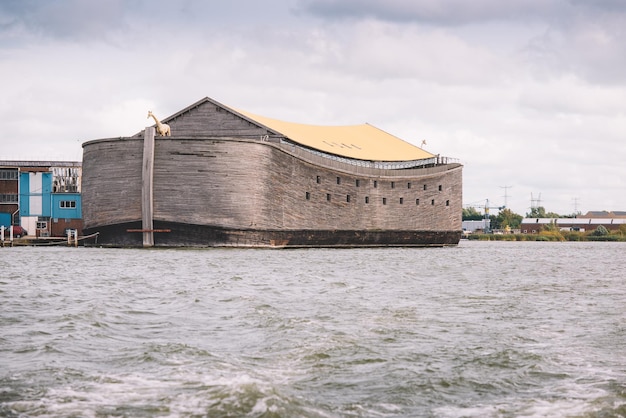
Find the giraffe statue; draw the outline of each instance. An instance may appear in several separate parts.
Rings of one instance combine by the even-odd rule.
[[[148,113],[147,119],[151,117],[155,120],[157,128],[156,129],[158,133],[162,136],[171,136],[171,133],[169,125],[160,122],[154,115],[150,110]]]

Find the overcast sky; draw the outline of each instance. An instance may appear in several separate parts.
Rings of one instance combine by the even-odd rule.
[[[459,159],[464,165],[464,203],[483,207],[487,198],[492,206],[506,205],[523,216],[531,207],[531,195],[547,210],[563,214],[593,210],[626,210],[626,0],[228,0],[106,0],[1,0],[0,5],[0,120],[1,124],[0,159],[41,160],[82,160],[82,143],[92,139],[133,135],[152,123],[146,119],[148,109],[162,119],[207,96],[232,107],[286,121],[324,125],[370,123],[418,146],[425,139],[427,151]]]

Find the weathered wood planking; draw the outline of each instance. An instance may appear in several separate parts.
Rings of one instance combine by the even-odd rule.
[[[164,120],[170,127],[173,136],[181,137],[208,136],[214,136],[218,137],[222,136],[248,138],[258,138],[272,133],[267,130],[253,123],[210,103],[205,103],[203,105],[190,109],[175,117]],[[137,137],[143,136],[140,132]]]
[[[143,139],[118,138],[114,139],[91,141],[88,146],[84,146],[83,153],[82,206],[85,230],[94,226],[109,225],[141,220],[141,179],[143,144]]]
[[[400,169],[393,177],[384,169],[386,176],[352,175],[307,163],[270,143],[252,140],[229,139],[171,139],[157,138],[155,149],[154,184],[154,219],[204,225],[216,225],[233,228],[288,229],[384,229],[455,230],[461,228],[462,188],[460,165],[450,165],[448,170],[437,172],[424,168],[425,175],[407,175]],[[85,147],[84,164],[83,205],[86,228],[141,219],[140,189],[141,181],[141,156],[136,150],[141,141],[116,139],[109,141],[95,141]],[[119,150],[113,153],[113,143]]]
[[[154,245],[153,222],[153,211],[154,207],[153,196],[153,183],[155,136],[155,128],[149,127],[145,129],[142,165],[142,195],[141,199],[142,203],[142,210],[143,246],[150,247]]]

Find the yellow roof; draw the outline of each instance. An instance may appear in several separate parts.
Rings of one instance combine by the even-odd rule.
[[[434,155],[422,149],[368,124],[347,126],[321,126],[301,124],[281,121],[256,115],[245,111],[237,110],[242,115],[280,133],[296,143],[328,153],[355,159],[375,161],[404,161],[422,159],[434,157]]]

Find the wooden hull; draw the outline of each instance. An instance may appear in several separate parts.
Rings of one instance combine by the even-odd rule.
[[[336,230],[271,230],[233,229],[214,226],[181,224],[168,222],[155,222],[154,245],[168,247],[241,247],[264,248],[308,248],[315,247],[338,248],[365,247],[432,247],[457,245],[461,236],[461,231],[390,231]],[[141,222],[106,226],[99,228],[99,234],[95,245],[105,245],[127,247],[142,247],[142,235],[139,231]]]
[[[153,229],[170,232],[154,232],[154,246],[175,246],[304,247],[445,246],[458,244],[461,236],[462,188],[460,163],[410,169],[385,169],[354,165],[329,159],[285,144],[235,138],[198,137],[194,138],[158,137],[155,146],[153,192]],[[83,216],[85,234],[99,232],[98,245],[142,246],[142,232],[134,232],[142,228],[141,186],[142,182],[142,137],[91,140],[83,145]]]

